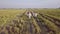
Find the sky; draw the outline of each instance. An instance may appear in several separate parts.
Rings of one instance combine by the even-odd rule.
[[[60,0],[0,0],[0,8],[56,8],[60,7]]]

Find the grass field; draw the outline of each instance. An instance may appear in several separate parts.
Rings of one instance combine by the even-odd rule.
[[[0,25],[2,25],[8,21],[12,19],[15,19],[13,18],[17,16],[15,15],[21,14],[25,11],[27,10],[24,10],[20,9],[22,10],[10,9],[1,9],[0,12]]]
[[[0,10],[0,27],[1,25],[0,30],[0,34],[60,34],[60,9],[19,9],[21,10],[17,9],[18,10],[14,9],[15,10],[11,9],[7,9],[3,10],[4,9]],[[30,20],[25,14],[26,11],[27,13],[27,10],[33,12],[31,11],[39,13],[38,14],[38,16],[36,17],[32,17]],[[2,25],[3,25],[3,26],[2,27]]]

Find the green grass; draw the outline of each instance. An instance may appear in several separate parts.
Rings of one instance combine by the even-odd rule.
[[[9,9],[10,10],[6,9],[1,9],[0,12],[0,25],[2,25],[6,23],[6,22],[15,18],[17,14],[18,15],[23,13],[27,10],[22,10],[21,8],[21,10]]]
[[[60,20],[60,9],[38,9],[33,11],[36,11],[38,13],[49,16],[54,18]],[[60,27],[59,27],[52,22],[45,18],[40,15],[38,15],[38,18],[41,18],[44,22],[44,23],[47,27],[53,31],[55,31],[56,34],[60,34],[60,29],[59,31],[60,28]]]
[[[53,31],[55,31],[56,34],[60,34],[60,32],[59,27],[58,27],[52,22],[40,16],[37,17],[40,18],[43,20],[44,20],[44,24],[50,29]]]
[[[36,10],[39,12],[45,14],[51,15],[59,18],[60,20],[60,9],[43,9],[39,10]]]
[[[2,29],[0,29],[0,34],[1,32],[5,32],[6,34],[8,34],[8,32],[10,30],[10,31],[12,34],[16,33],[16,34],[20,33],[20,34],[31,34],[30,30],[32,30],[33,34],[35,33],[35,34],[40,34],[40,32],[42,32],[42,30],[40,26],[43,26],[41,25],[39,26],[39,24],[37,23],[37,21],[35,20],[35,18],[32,17],[30,20],[25,14],[23,14],[26,10],[25,9],[21,9],[19,10],[20,9],[16,10],[16,9],[5,9],[5,10],[0,10],[0,26],[4,25],[3,27],[3,30]],[[55,25],[56,24],[49,20],[50,20],[43,17],[39,13],[43,14],[43,15],[47,15],[57,19],[60,19],[60,9],[30,9],[32,12],[37,12],[38,13],[38,17],[36,17],[41,19],[38,19],[40,24],[40,20],[42,21],[43,20],[44,22],[41,22],[44,23],[44,25],[45,25],[51,30],[50,32],[47,32],[48,34],[53,34],[53,32],[52,31],[54,31],[56,34],[60,34],[60,27],[57,26],[57,25]],[[7,24],[10,28],[9,30],[6,30]],[[17,32],[12,32],[12,30],[10,29],[15,28],[13,30]],[[22,15],[23,16],[17,17],[17,15]],[[11,21],[10,23],[9,21]],[[6,24],[5,26],[4,24]],[[14,20],[14,22],[13,21]],[[22,14],[23,14],[23,15]],[[30,28],[31,28],[31,29]],[[20,32],[19,32],[20,31]]]

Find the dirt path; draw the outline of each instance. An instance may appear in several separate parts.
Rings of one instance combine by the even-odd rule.
[[[43,23],[44,22],[40,19],[36,18],[34,19],[36,20],[38,25],[39,25],[41,29],[41,33],[39,34],[47,34],[47,32],[48,34],[47,29]]]

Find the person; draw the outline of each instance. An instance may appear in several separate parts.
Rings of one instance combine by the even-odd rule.
[[[30,20],[32,16],[31,12],[27,12],[27,15]]]
[[[32,15],[29,11],[29,15],[28,13],[29,17],[30,20],[32,16]]]
[[[35,11],[33,14],[33,17],[37,17],[38,15]]]

